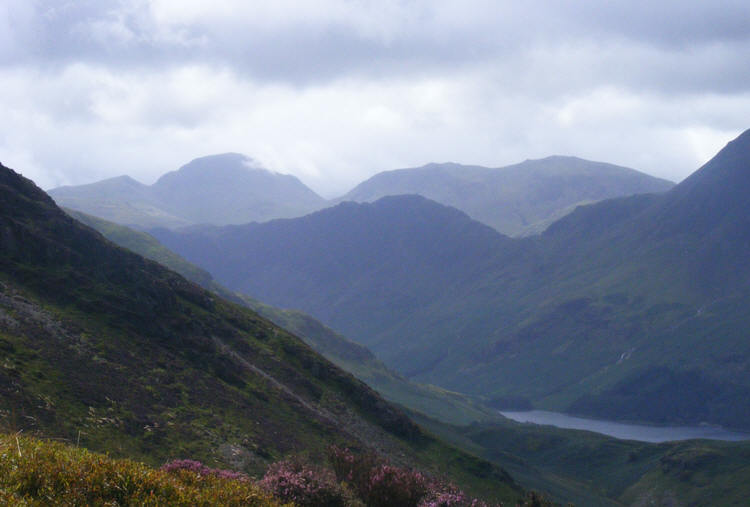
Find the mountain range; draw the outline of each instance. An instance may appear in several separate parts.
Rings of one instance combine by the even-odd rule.
[[[542,235],[518,239],[509,238],[458,211],[418,196],[387,197],[372,203],[346,203],[299,218],[228,227],[199,227],[181,231],[154,230],[153,234],[171,249],[210,272],[221,283],[273,305],[303,310],[345,335],[371,348],[388,366],[411,378],[502,401],[521,397],[538,407],[611,418],[654,422],[719,424],[750,429],[750,409],[744,401],[750,393],[750,346],[746,334],[750,312],[747,259],[750,254],[750,226],[745,197],[750,189],[750,132],[745,132],[686,180],[665,193],[631,196],[582,206],[550,226]]]
[[[293,176],[274,173],[263,168],[250,158],[235,152],[195,159],[178,170],[165,174],[150,186],[139,183],[128,176],[122,176],[86,185],[61,187],[50,190],[50,194],[59,205],[88,213],[115,222],[140,228],[157,227],[177,227],[196,223],[231,224],[268,220],[272,218],[300,216],[324,206],[326,201]]]
[[[417,194],[464,211],[472,217],[508,235],[527,235],[540,232],[552,222],[570,212],[578,205],[613,197],[669,190],[673,183],[623,167],[576,158],[555,156],[496,169],[455,164],[429,164],[423,167],[382,172],[356,186],[352,191],[337,199],[325,201],[293,176],[271,173],[247,157],[232,153],[199,158],[173,172],[164,175],[153,185],[146,187],[126,175],[87,185],[55,188],[49,194],[62,206],[122,224],[144,229],[155,227],[178,228],[193,224],[226,225],[300,216],[345,201],[368,202],[388,195]]]
[[[638,194],[663,192],[672,187],[674,183],[627,168],[600,162],[593,162],[575,157],[552,156],[495,169],[451,163],[426,165],[422,167],[381,172],[361,183],[342,197],[338,201],[372,202],[389,195],[416,194],[463,211],[473,218],[509,236],[523,236],[541,232],[551,223],[573,210],[576,206],[610,198]]]

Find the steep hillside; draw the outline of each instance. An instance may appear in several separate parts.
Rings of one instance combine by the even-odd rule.
[[[178,170],[165,174],[154,185],[146,186],[126,176],[118,177],[87,185],[62,187],[50,190],[50,194],[60,206],[66,207],[118,223],[144,229],[152,227],[178,227],[197,223],[234,224],[268,220],[273,218],[301,216],[324,206],[326,201],[293,176],[274,173],[266,170],[244,155],[229,153],[195,159]]]
[[[445,164],[429,164],[423,167],[382,172],[360,184],[340,199],[358,202],[371,202],[390,195],[416,194],[463,211],[473,218],[491,226],[500,232],[513,236],[539,233],[555,220],[569,213],[578,205],[615,197],[646,193],[663,192],[674,186],[671,182],[653,177],[628,168],[571,157],[554,156],[538,160],[528,160],[522,163],[495,169],[449,163]]]
[[[251,311],[226,302],[163,267],[116,246],[62,212],[47,195],[13,171],[0,166],[0,347],[4,355],[0,373],[3,424],[11,429],[79,440],[87,447],[158,463],[169,457],[192,457],[211,463],[258,472],[271,459],[295,452],[318,455],[333,441],[373,449],[393,459],[443,472],[494,497],[515,498],[520,490],[504,472],[446,446],[425,433],[365,385],[313,352],[306,344]]]
[[[278,306],[299,308],[372,349],[387,365],[414,379],[501,400],[525,398],[535,406],[604,417],[655,422],[713,423],[750,429],[750,409],[744,401],[750,394],[750,342],[747,338],[750,310],[748,216],[744,197],[750,190],[750,134],[744,133],[689,179],[664,194],[626,197],[581,207],[552,225],[542,236],[512,240],[469,219],[466,215],[418,197],[386,198],[372,204],[346,204],[305,217],[250,226],[197,229],[183,233],[156,232],[167,246],[209,271],[222,283]]]
[[[78,220],[98,230],[108,239],[129,250],[156,261],[226,299],[249,307],[276,324],[302,339],[316,351],[334,363],[374,388],[387,399],[440,420],[456,424],[467,424],[474,421],[497,418],[494,411],[460,394],[444,390],[433,385],[424,385],[411,382],[390,370],[365,347],[349,340],[306,314],[293,310],[283,310],[262,303],[245,295],[233,292],[216,283],[208,272],[192,264],[163,246],[149,234],[68,209],[69,214]]]

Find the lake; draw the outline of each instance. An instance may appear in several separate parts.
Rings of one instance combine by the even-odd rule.
[[[530,411],[499,411],[502,415],[517,422],[550,425],[561,428],[587,430],[611,436],[620,439],[625,439],[656,443],[669,441],[695,439],[708,439],[730,441],[750,440],[750,433],[744,433],[732,431],[716,426],[652,426],[591,419],[572,416],[561,413],[539,410]]]

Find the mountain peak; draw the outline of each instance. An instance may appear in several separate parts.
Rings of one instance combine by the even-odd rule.
[[[466,167],[465,165],[459,163],[453,162],[430,162],[418,168],[419,169],[453,169],[457,168]]]
[[[659,225],[660,235],[676,231],[693,234],[707,234],[711,231],[723,230],[725,235],[730,228],[744,238],[750,219],[747,206],[747,197],[750,192],[750,129],[730,142],[709,161],[665,195],[665,199],[658,208],[653,211],[659,215],[650,219]]]
[[[242,176],[252,171],[258,171],[271,174],[259,162],[243,154],[230,152],[226,153],[206,156],[197,158],[182,166],[178,170],[167,173],[160,177],[154,185],[158,186],[171,183],[185,178],[196,179],[223,177],[226,178],[234,178]]]
[[[750,128],[731,141],[710,160],[704,167],[710,165],[725,165],[746,167],[750,165]]]
[[[704,165],[674,188],[673,193],[678,195],[689,194],[694,196],[704,193],[710,193],[715,196],[721,194],[727,197],[731,196],[744,197],[750,189],[750,128],[731,141]]]
[[[199,157],[182,166],[182,168],[193,167],[204,167],[209,168],[213,166],[240,166],[252,169],[263,169],[262,165],[254,159],[246,155],[233,152],[210,155]]]

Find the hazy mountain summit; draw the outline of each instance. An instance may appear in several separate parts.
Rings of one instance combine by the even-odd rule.
[[[382,172],[363,182],[338,200],[326,201],[295,177],[266,170],[255,160],[236,152],[198,158],[176,170],[165,174],[151,186],[144,185],[127,176],[117,177],[86,185],[62,187],[51,190],[50,194],[60,205],[119,223],[145,229],[156,227],[174,228],[192,224],[230,225],[301,216],[341,201],[371,202],[389,195],[416,194],[456,208],[505,234],[522,236],[541,232],[552,222],[568,213],[579,205],[619,196],[665,191],[674,184],[627,168],[570,157],[555,156],[496,169],[451,163],[426,165],[422,167]]]
[[[326,201],[295,177],[268,171],[250,158],[235,152],[198,158],[172,172],[165,174],[151,186],[144,185],[127,176],[118,177],[87,185],[62,187],[54,189],[49,192],[59,205],[87,213],[116,222],[141,228],[158,227],[177,227],[191,224],[208,223],[220,225],[264,221],[274,218],[300,216],[323,206]]]
[[[491,226],[504,234],[522,236],[540,232],[552,222],[570,212],[578,205],[615,197],[665,191],[674,186],[672,182],[650,176],[632,169],[605,163],[589,161],[575,157],[553,156],[499,168],[491,168],[453,163],[429,164],[421,167],[381,172],[357,186],[339,200],[370,202],[388,195],[417,194],[464,211],[473,218]]]
[[[264,221],[277,218],[300,216],[323,206],[326,202],[294,176],[276,173],[266,170],[257,162],[236,152],[198,158],[183,166],[178,170],[164,175],[151,187],[169,209],[195,223],[208,223],[220,225],[245,223],[253,221]]]

